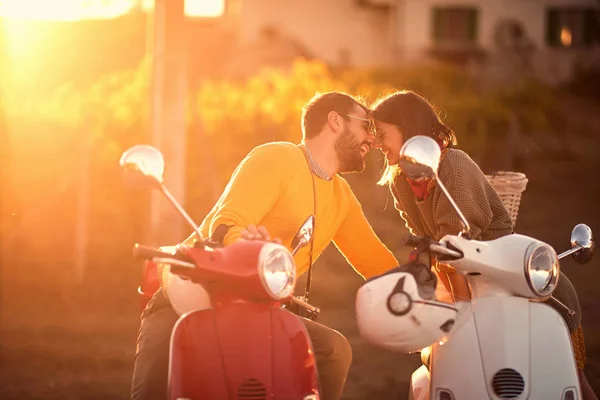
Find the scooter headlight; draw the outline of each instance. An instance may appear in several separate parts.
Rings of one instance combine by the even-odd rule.
[[[554,291],[558,280],[559,270],[558,258],[553,248],[546,244],[534,243],[527,248],[525,260],[525,274],[529,285],[534,294],[541,297],[549,295]]]
[[[258,262],[258,270],[261,281],[268,294],[275,299],[280,300],[287,298],[293,293],[295,282],[296,274],[294,262],[291,253],[284,247],[278,244],[272,243],[267,243],[260,250]]]

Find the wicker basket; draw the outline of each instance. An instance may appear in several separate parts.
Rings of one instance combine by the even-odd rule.
[[[520,204],[522,193],[525,191],[528,180],[524,173],[505,171],[499,171],[489,175],[485,175],[494,188],[511,216],[513,227],[515,226]]]

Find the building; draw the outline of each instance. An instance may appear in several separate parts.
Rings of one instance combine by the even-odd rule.
[[[474,63],[503,68],[508,71],[528,71],[550,82],[561,82],[570,77],[578,66],[599,66],[600,24],[600,1],[596,0],[228,0],[229,15],[224,19],[231,19],[240,42],[249,43],[258,40],[264,30],[275,31],[301,45],[317,58],[336,66],[368,67],[411,62],[425,58],[435,58],[463,63]]]

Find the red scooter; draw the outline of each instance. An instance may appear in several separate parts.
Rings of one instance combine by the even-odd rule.
[[[291,300],[312,312],[318,313],[318,309],[293,296],[296,279],[295,267],[292,254],[310,242],[314,226],[314,216],[310,216],[302,226],[292,244],[294,252],[276,243],[257,241],[240,241],[226,247],[213,248],[199,241],[193,246],[178,245],[172,253],[135,244],[134,255],[146,259],[151,267],[157,263],[169,264],[170,273],[202,286],[210,298],[210,305],[204,309],[184,313],[177,322],[172,332],[169,374],[169,399],[176,400],[198,399],[215,400],[267,400],[319,400],[318,376],[311,341],[305,328],[299,317],[282,307]],[[163,184],[164,158],[157,149],[146,145],[136,145],[122,155],[120,163],[125,172],[125,179],[136,185],[159,188],[199,235],[199,229]],[[141,286],[140,294],[152,290],[152,283]],[[146,273],[147,277],[157,276],[155,270]]]

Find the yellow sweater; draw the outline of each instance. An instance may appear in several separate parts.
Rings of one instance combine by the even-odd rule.
[[[321,179],[314,175],[316,198],[316,213],[314,212],[313,183],[310,170],[302,148],[292,143],[284,142],[272,142],[254,148],[237,167],[223,193],[199,228],[205,238],[211,236],[220,224],[231,226],[224,240],[225,246],[239,239],[241,231],[251,224],[266,226],[272,238],[280,238],[285,246],[290,248],[293,237],[307,217],[314,213],[316,218],[313,257],[314,261],[332,241],[358,273],[367,278],[384,272],[398,265],[397,260],[378,238],[364,216],[361,206],[346,180],[337,175],[330,181]],[[297,252],[295,259],[298,276],[308,270],[310,245]]]

